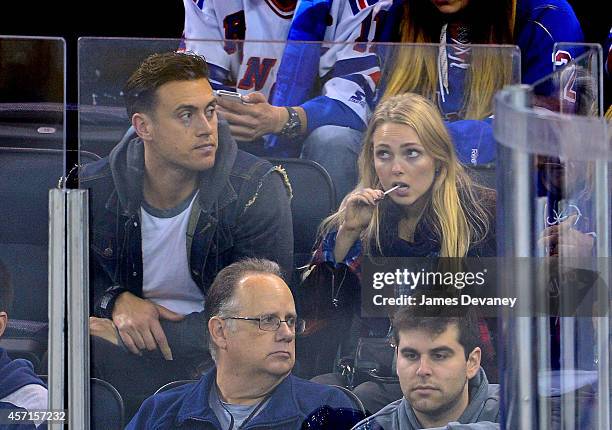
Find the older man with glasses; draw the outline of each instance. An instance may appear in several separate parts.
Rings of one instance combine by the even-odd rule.
[[[349,398],[339,389],[299,379],[291,374],[295,361],[295,337],[304,331],[305,323],[297,317],[292,293],[282,278],[278,264],[267,260],[248,258],[232,264],[220,271],[207,294],[205,309],[208,319],[209,345],[216,367],[203,375],[199,381],[157,394],[146,400],[129,425],[128,429],[170,429],[178,428],[201,429],[241,429],[258,428],[291,430],[296,429],[349,429],[360,419],[360,415]]]

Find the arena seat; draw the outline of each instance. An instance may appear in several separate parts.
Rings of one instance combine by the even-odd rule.
[[[496,169],[494,163],[488,163],[490,164],[474,165],[468,165],[467,169],[474,182],[487,187],[494,189],[496,189]]]
[[[5,331],[0,340],[0,346],[7,351],[12,359],[20,358],[29,360],[32,364],[36,373],[47,373],[46,362],[42,358],[47,348],[48,324],[44,322],[9,319]]]
[[[124,403],[122,397],[113,385],[106,381],[96,378],[91,378],[90,393],[90,403],[91,407],[90,426],[91,430],[122,430],[125,425],[125,412]],[[39,374],[40,379],[48,385],[48,375],[44,374]]]
[[[63,136],[64,108],[63,103],[0,103],[0,147],[34,148],[43,149],[62,149],[64,140]]]
[[[337,385],[330,385],[332,386],[339,389],[345,393],[349,398],[352,402],[357,410],[360,411],[365,417],[367,414],[367,412],[363,404],[359,398],[352,391],[345,387]]]
[[[94,106],[80,105],[79,128],[80,149],[92,152],[103,157],[109,155],[111,151],[121,140],[129,129],[131,125],[124,107],[116,107]]]
[[[125,422],[125,410],[123,400],[119,392],[109,382],[96,378],[91,378],[91,412],[90,421],[92,430],[119,430],[124,428]]]
[[[316,239],[317,230],[321,221],[335,210],[337,206],[335,189],[329,173],[319,164],[311,160],[301,159],[267,158],[272,164],[281,166],[286,172],[292,186],[293,196],[291,203],[294,237],[294,257],[295,267],[303,267],[310,259],[312,249]]]

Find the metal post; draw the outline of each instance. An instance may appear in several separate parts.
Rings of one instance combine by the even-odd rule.
[[[595,317],[596,343],[597,347],[595,356],[597,361],[598,383],[598,402],[597,406],[598,426],[599,430],[609,429],[610,424],[610,358],[610,310],[609,306],[610,296],[610,279],[609,258],[610,237],[609,224],[609,213],[608,165],[606,161],[597,161],[595,169],[596,232],[597,230],[596,251],[598,266],[598,271],[603,282],[603,287],[597,287],[597,317]]]
[[[515,370],[520,376],[517,381],[518,391],[516,398],[517,402],[516,406],[517,416],[513,421],[517,428],[526,429],[536,428],[535,411],[534,405],[536,401],[534,393],[536,383],[533,369],[535,352],[534,347],[533,322],[531,316],[516,316],[516,330],[513,334],[513,344],[520,351],[518,355]],[[513,236],[512,249],[509,256],[524,260],[532,256],[531,247],[532,193],[530,169],[530,155],[525,151],[513,150],[511,159],[513,212],[514,225],[512,231]],[[524,309],[528,310],[532,309],[533,298],[532,277],[530,270],[519,270],[515,277],[516,294]],[[525,110],[528,106],[529,87],[524,85],[518,85],[507,88],[511,105],[518,111]],[[528,134],[527,129],[528,125],[526,121],[518,121],[513,125],[516,138],[526,141]]]
[[[66,231],[65,190],[53,189],[49,191],[49,257],[48,262],[49,284],[49,304],[48,315],[49,321],[48,366],[47,372],[49,393],[48,406],[49,410],[62,410],[66,407],[64,401],[65,395],[65,374],[64,370],[65,360],[64,348],[66,335],[64,323],[65,312],[66,284],[65,237]],[[49,423],[49,429],[56,430],[62,429],[64,425],[57,423]]]
[[[88,245],[89,241],[88,232],[88,190],[70,190],[67,195],[68,235],[67,265],[68,269],[68,319],[69,389],[69,399],[70,407],[68,416],[71,428],[88,430],[90,426],[90,382],[88,318],[89,312],[89,284]]]

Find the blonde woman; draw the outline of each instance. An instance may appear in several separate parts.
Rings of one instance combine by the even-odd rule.
[[[436,107],[423,97],[410,92],[387,99],[379,104],[369,124],[359,160],[360,181],[356,189],[345,198],[338,211],[323,222],[321,230],[323,240],[319,248],[323,259],[335,263],[345,262],[350,268],[363,252],[373,255],[415,257],[422,256],[461,257],[494,253],[493,225],[494,191],[473,183],[457,159],[453,145],[443,121]]]

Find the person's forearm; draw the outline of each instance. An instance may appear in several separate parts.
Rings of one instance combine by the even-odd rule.
[[[337,234],[336,239],[334,250],[334,257],[336,262],[341,262],[346,256],[348,252],[354,243],[358,240],[360,235],[360,231],[356,230],[352,230],[346,229],[343,224],[339,229]]]

